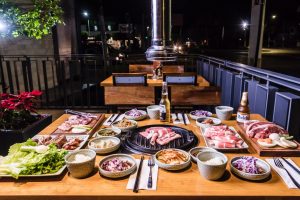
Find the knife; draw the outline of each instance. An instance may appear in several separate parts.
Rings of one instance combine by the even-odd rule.
[[[118,119],[121,114],[122,113],[118,113],[117,115],[110,124],[111,125]]]
[[[180,114],[182,115],[184,124],[187,125],[185,117],[185,114],[183,113]]]
[[[298,169],[292,164],[287,160],[285,158],[281,157],[283,161],[287,164],[299,174],[300,174],[300,170]]]
[[[138,186],[139,188],[139,181],[141,173],[141,171],[143,164],[144,157],[142,154],[140,161],[140,163],[138,169],[136,178],[133,190],[133,192],[137,193],[139,189]]]

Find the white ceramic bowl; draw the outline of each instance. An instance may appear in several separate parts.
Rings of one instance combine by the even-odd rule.
[[[138,123],[136,121],[132,120],[127,120],[129,121],[134,125],[127,127],[119,127],[115,125],[118,123],[119,123],[119,121],[115,122],[112,124],[112,128],[117,128],[121,130],[123,132],[127,132],[131,130],[136,128],[138,125]]]
[[[124,113],[124,117],[129,120],[133,120],[137,121],[142,120],[146,118],[147,118],[147,112],[142,110],[138,110],[141,114],[142,112],[142,115],[137,117],[134,117],[129,115],[129,111],[127,111]]]
[[[95,138],[89,141],[88,146],[88,148],[94,151],[98,154],[106,154],[116,151],[120,146],[121,142],[119,138],[110,136],[103,136],[101,137]],[[106,140],[110,140],[115,143],[115,145],[111,147],[107,148],[96,148],[91,145],[93,142],[96,143],[101,141],[105,141]]]
[[[152,105],[147,107],[147,112],[151,120],[152,119],[159,119],[160,115],[160,106],[158,105]]]
[[[207,111],[202,111],[207,113],[207,115],[201,115],[201,116],[193,114],[195,113],[195,109],[193,112],[192,110],[189,114],[191,118],[192,119],[196,120],[197,118],[202,117],[211,117],[212,115],[212,113]]]
[[[215,109],[217,117],[221,120],[230,120],[231,117],[233,113],[233,108],[228,106],[217,106]]]
[[[200,147],[195,147],[191,149],[190,149],[189,153],[192,159],[192,161],[196,162],[197,164],[197,156],[200,152],[211,151],[215,152],[218,151],[214,149],[209,147],[204,147],[198,146]]]
[[[181,164],[166,164],[161,162],[157,159],[157,155],[161,153],[161,152],[165,150],[163,150],[157,152],[154,157],[155,162],[158,166],[159,167],[166,170],[173,171],[180,170],[185,168],[190,165],[191,160],[191,156],[185,151],[178,149],[172,149],[178,151],[179,151],[185,154],[187,158],[187,161]],[[166,150],[168,149],[164,149]]]
[[[216,126],[221,124],[221,120],[216,118],[210,117],[199,117],[201,118],[197,118],[196,121],[196,125],[204,129],[208,128],[212,126]],[[203,121],[207,119],[211,119],[213,122],[213,124],[206,124],[200,123]]]
[[[124,177],[129,175],[135,171],[137,167],[137,164],[135,158],[126,154],[112,154],[114,155],[107,156],[102,159],[99,164],[99,170],[100,174],[106,177],[111,178],[119,178]],[[118,158],[122,159],[127,160],[132,163],[132,164],[131,168],[128,169],[123,171],[117,172],[110,172],[103,169],[102,170],[102,165],[105,161],[113,159],[114,158]]]
[[[242,178],[249,180],[255,181],[259,180],[263,180],[270,176],[271,170],[271,169],[268,163],[258,158],[256,164],[263,169],[265,173],[259,174],[252,174],[243,172],[237,169],[233,166],[233,162],[243,157],[235,157],[231,159],[230,166],[231,172]]]
[[[65,161],[68,169],[71,175],[72,176],[76,178],[83,178],[88,176],[93,170],[95,166],[95,162],[96,154],[94,151],[87,149],[82,149],[70,153],[65,156]],[[77,163],[71,162],[73,161],[76,154],[82,154],[86,156],[89,156],[90,158],[89,160],[82,162],[75,162]]]
[[[101,129],[96,132],[96,137],[102,137],[104,136],[100,134],[101,131],[106,130],[111,130],[115,132],[115,135],[111,135],[114,137],[120,137],[121,135],[121,130],[118,128],[103,128],[105,129]]]
[[[200,174],[200,175],[209,180],[215,180],[220,179],[223,175],[226,169],[227,161],[228,163],[228,159],[223,153],[217,152],[208,151],[204,152],[200,152],[197,156],[197,163]],[[206,161],[218,157],[224,162],[222,164],[216,165],[211,165],[206,163]]]

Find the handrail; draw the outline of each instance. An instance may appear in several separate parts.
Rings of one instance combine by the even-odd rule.
[[[274,83],[296,91],[300,92],[300,78],[295,77],[268,70],[258,68],[243,64],[230,61],[223,60],[218,58],[201,55],[200,54],[199,58],[205,60],[210,63],[214,63],[226,68],[247,74],[251,76],[259,78],[265,80],[265,81]]]

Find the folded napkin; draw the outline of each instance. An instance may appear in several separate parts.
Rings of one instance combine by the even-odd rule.
[[[139,183],[139,189],[150,190],[156,190],[157,188],[158,169],[158,166],[155,164],[152,168],[152,188],[148,188],[147,186],[148,184],[148,180],[150,168],[148,165],[148,160],[144,160],[143,162],[143,166],[141,170],[140,178]],[[134,187],[135,182],[137,174],[137,170],[136,169],[135,173],[130,176],[126,189],[132,190]],[[137,167],[139,167],[140,161],[139,159],[136,159],[137,163]]]
[[[277,167],[275,164],[273,159],[266,159],[266,160],[277,173],[283,180],[288,187],[288,188],[292,189],[296,188],[297,190],[297,187],[292,181],[285,170]],[[296,181],[300,182],[300,175],[292,168],[281,159],[279,158],[285,168],[286,168]],[[294,166],[300,170],[300,168],[290,159],[285,159],[287,160]]]
[[[118,114],[115,114],[110,122],[108,122],[112,116],[111,114],[108,118],[107,118],[103,124],[105,126],[110,126],[112,121],[116,118]],[[116,121],[119,121],[123,119],[125,115],[123,114],[122,114],[117,118],[119,119],[115,120]]]
[[[172,115],[171,113],[173,124],[184,124],[183,118],[181,113],[178,113],[178,117],[179,121],[175,121],[176,117],[175,113],[173,113]],[[186,122],[186,124],[190,124],[190,122],[188,116],[185,114],[184,114]]]

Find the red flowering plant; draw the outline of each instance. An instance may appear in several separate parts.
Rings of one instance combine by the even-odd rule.
[[[39,119],[40,119],[40,115],[38,115],[35,109],[38,97],[42,95],[41,91],[34,90],[31,92],[23,92],[18,95],[10,94],[5,94],[7,93],[0,94],[0,129],[21,129],[26,127],[27,125],[31,124]]]

